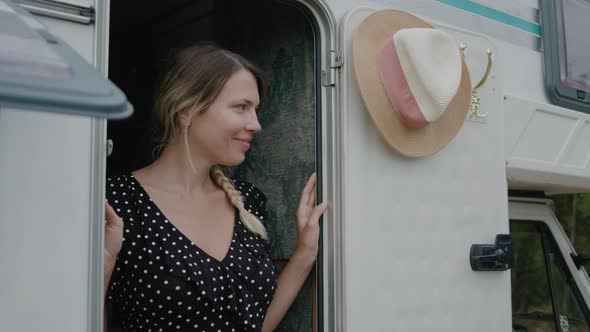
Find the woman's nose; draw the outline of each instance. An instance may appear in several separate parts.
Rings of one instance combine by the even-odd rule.
[[[250,119],[247,125],[246,129],[251,132],[256,133],[262,130],[262,128],[258,120],[257,114],[254,112],[253,111],[253,115]]]

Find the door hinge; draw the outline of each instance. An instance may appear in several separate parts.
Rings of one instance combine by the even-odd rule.
[[[107,139],[106,144],[106,156],[108,157],[112,154],[114,145],[112,139]]]
[[[322,86],[327,87],[335,85],[336,81],[336,72],[338,68],[342,67],[344,63],[343,60],[343,55],[341,50],[330,50],[330,59],[329,68],[322,71]]]

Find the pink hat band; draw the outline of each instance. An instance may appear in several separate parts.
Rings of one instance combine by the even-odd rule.
[[[401,122],[407,127],[416,129],[428,124],[429,122],[425,117],[418,104],[410,88],[398,57],[393,38],[387,38],[385,43],[381,49],[377,51],[377,68],[387,95],[394,109],[398,114]]]
[[[447,108],[457,92],[461,81],[462,65],[462,60],[460,52],[454,40],[449,34],[437,29],[420,28],[401,29],[385,40],[384,45],[376,51],[377,69],[387,96],[398,117],[402,124],[409,128],[420,128],[437,121],[446,112]]]

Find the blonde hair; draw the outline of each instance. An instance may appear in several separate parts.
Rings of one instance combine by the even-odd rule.
[[[158,145],[155,152],[159,154],[163,148],[174,138],[182,134],[187,161],[193,171],[195,170],[190,153],[188,137],[188,126],[193,115],[207,110],[216,98],[229,78],[239,70],[245,69],[252,73],[256,80],[259,94],[262,98],[263,88],[260,72],[254,65],[239,55],[211,44],[207,43],[192,46],[184,49],[174,55],[167,71],[162,80],[156,96],[155,109],[155,119],[161,133],[158,140]],[[265,239],[269,238],[265,228],[259,219],[245,209],[243,196],[234,186],[232,181],[226,177],[219,166],[213,166],[210,171],[211,178],[218,187],[224,190],[230,202],[238,209],[241,220],[249,230]],[[183,119],[179,119],[181,115],[185,115]]]
[[[210,174],[215,183],[224,190],[231,203],[238,209],[241,220],[248,229],[254,233],[260,235],[263,239],[268,239],[268,235],[264,226],[260,220],[246,209],[243,201],[243,197],[239,191],[235,189],[235,187],[230,179],[225,176],[222,170],[219,166],[215,166],[210,170]]]

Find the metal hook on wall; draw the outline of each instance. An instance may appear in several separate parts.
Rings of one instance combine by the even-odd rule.
[[[492,57],[493,51],[490,47],[487,50],[488,61],[486,70],[483,76],[479,82],[473,87],[471,96],[469,117],[474,118],[483,118],[487,117],[488,113],[486,112],[479,112],[480,102],[480,98],[478,93],[480,88],[484,85],[487,80],[491,70],[493,63]],[[465,52],[467,45],[461,42],[460,48],[463,59],[465,56]]]

